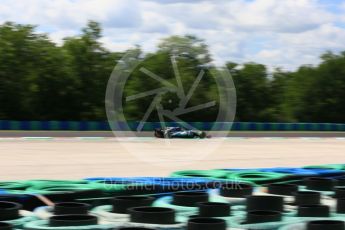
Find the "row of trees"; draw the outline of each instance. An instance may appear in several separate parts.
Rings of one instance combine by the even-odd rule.
[[[114,67],[124,54],[120,52],[110,52],[98,41],[101,37],[101,29],[98,23],[90,21],[79,36],[65,38],[61,47],[54,43],[44,34],[35,33],[35,26],[6,23],[0,26],[0,120],[105,120],[105,91],[108,79]],[[327,53],[322,56],[322,62],[317,66],[303,66],[294,71],[283,71],[278,69],[269,74],[265,66],[257,63],[246,63],[241,65],[231,62],[226,63],[226,67],[233,77],[237,95],[236,121],[307,122],[345,122],[345,102],[345,52],[339,54]],[[210,65],[212,60],[205,42],[193,36],[172,36],[162,40],[155,53],[143,54],[139,47],[135,48],[137,58],[143,60],[139,67],[132,73],[125,87],[125,95],[131,95],[161,87],[160,83],[144,74],[139,68],[143,67],[175,85],[174,67],[171,63],[171,53],[178,59],[178,66],[185,92],[189,90],[201,70],[205,70],[205,75],[187,105],[192,106],[218,99],[219,93],[215,84],[215,80],[207,69],[216,69]],[[141,120],[153,99],[153,96],[126,103],[125,113],[128,119]],[[193,112],[180,118],[195,121],[214,120],[217,113],[216,106],[201,112]],[[163,95],[162,106],[166,109],[174,110],[180,103],[177,93],[171,92]],[[148,120],[158,120],[157,114],[152,113]]]

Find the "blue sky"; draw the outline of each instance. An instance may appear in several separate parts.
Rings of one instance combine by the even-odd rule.
[[[116,51],[123,51],[137,44],[141,45],[145,51],[153,51],[160,39],[172,35],[194,34],[205,40],[209,47],[216,64],[220,65],[227,61],[243,63],[252,61],[266,64],[271,68],[278,67],[291,70],[303,64],[318,64],[320,55],[327,50],[337,52],[345,50],[345,0],[211,0],[207,1],[199,0],[39,0],[20,1],[16,0],[2,0],[0,6],[0,23],[7,21],[38,25],[38,31],[49,33],[52,40],[60,44],[64,37],[78,34],[87,21],[91,19],[100,22],[104,28],[102,41],[107,48]]]

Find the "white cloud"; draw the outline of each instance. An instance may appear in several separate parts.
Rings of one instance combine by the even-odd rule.
[[[314,0],[286,0],[282,1],[276,0],[257,0],[253,1],[240,0],[236,1],[231,1],[221,6],[218,5],[218,12],[221,12],[220,16],[224,24],[233,27],[237,30],[256,31],[285,32],[299,32],[315,28],[322,24],[334,20],[334,15],[324,9]]]
[[[281,45],[288,44],[299,50],[303,49],[304,50],[308,51],[326,50],[324,49],[337,50],[345,48],[343,42],[345,39],[345,29],[336,26],[332,24],[325,24],[314,30],[308,31],[303,33],[295,34],[291,34],[283,36],[280,36]]]
[[[74,36],[78,33],[74,30],[59,30],[57,31],[51,32],[49,33],[49,37],[56,43],[59,45],[62,45],[63,41],[64,38]],[[37,30],[40,32],[44,33],[44,31]]]
[[[278,35],[276,39],[277,45],[272,46],[264,49],[255,54],[247,56],[248,59],[253,59],[265,64],[273,66],[282,66],[289,70],[303,64],[317,64],[319,61],[319,56],[323,53],[329,50],[337,52],[345,49],[343,42],[345,39],[345,30],[337,27],[331,24],[325,24],[316,29],[297,34],[296,33],[284,34]]]
[[[104,36],[101,41],[109,48],[113,50],[123,51],[137,44],[141,45],[146,51],[153,51],[161,38],[176,34],[194,34],[206,40],[217,64],[220,64],[227,60],[241,62],[256,61],[272,66],[281,66],[288,69],[292,69],[303,64],[314,64],[318,62],[318,56],[327,49],[336,51],[345,50],[345,20],[344,16],[345,8],[345,3],[333,3],[326,7],[326,2],[331,0],[323,0],[321,4],[319,0],[221,0],[214,1],[210,0],[69,0],[32,0],[28,1],[12,0],[2,0],[0,7],[0,23],[6,21],[12,21],[20,23],[41,25],[37,28],[43,32],[47,32],[53,40],[60,43],[63,37],[78,34],[88,20],[95,20],[101,22],[104,30]]]

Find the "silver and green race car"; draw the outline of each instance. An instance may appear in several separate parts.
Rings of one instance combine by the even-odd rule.
[[[187,139],[198,138],[211,138],[203,131],[196,130],[190,129],[192,130],[185,129],[181,127],[167,127],[163,128],[158,128],[154,130],[154,133],[155,137],[160,138],[183,138]]]

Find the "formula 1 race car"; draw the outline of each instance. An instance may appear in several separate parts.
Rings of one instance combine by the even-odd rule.
[[[160,138],[184,138],[188,139],[195,138],[210,138],[204,131],[194,130],[188,130],[181,127],[167,127],[163,128],[159,128],[155,129],[154,134],[155,137]]]

